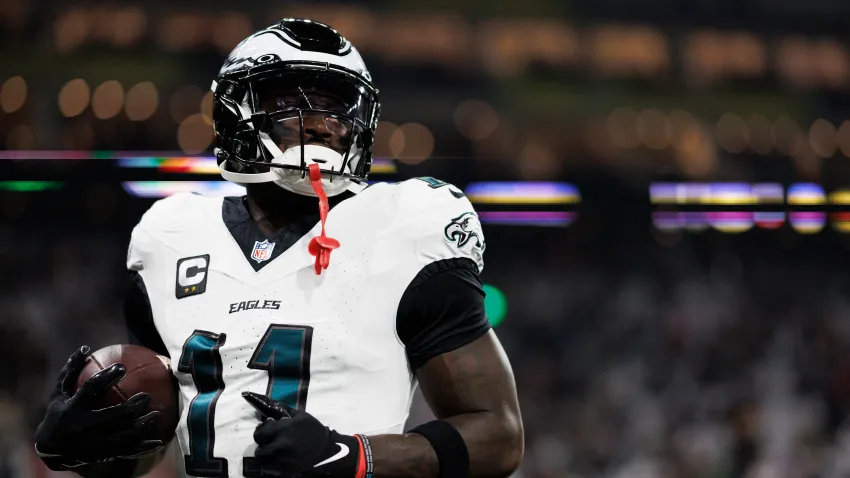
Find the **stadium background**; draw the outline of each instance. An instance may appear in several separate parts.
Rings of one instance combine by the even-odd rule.
[[[53,477],[33,455],[29,439],[42,411],[38,405],[68,354],[82,342],[97,347],[121,341],[120,296],[129,230],[154,199],[181,189],[228,195],[235,188],[220,182],[210,158],[209,85],[226,53],[244,36],[284,16],[303,16],[332,23],[360,48],[382,93],[383,121],[379,127],[374,181],[392,181],[418,176],[435,176],[463,188],[481,212],[487,238],[488,306],[516,373],[527,437],[525,460],[517,477],[844,477],[850,472],[850,429],[845,421],[850,395],[850,306],[846,273],[850,158],[849,57],[846,28],[850,3],[837,0],[595,0],[312,2],[89,1],[3,0],[0,4],[0,146],[0,438],[0,477]],[[413,409],[412,423],[429,418],[420,401]]]

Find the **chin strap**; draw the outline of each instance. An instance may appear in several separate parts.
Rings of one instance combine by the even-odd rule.
[[[325,231],[325,225],[329,208],[328,198],[322,186],[322,182],[321,171],[318,164],[314,163],[308,166],[311,185],[319,200],[319,207],[321,227],[321,234],[310,241],[308,248],[310,254],[316,257],[315,264],[315,273],[320,276],[322,270],[328,268],[331,250],[341,247],[339,241],[326,236]]]

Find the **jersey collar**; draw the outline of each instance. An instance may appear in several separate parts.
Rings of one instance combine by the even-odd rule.
[[[263,268],[285,252],[315,227],[319,220],[318,207],[315,212],[307,213],[297,218],[271,235],[266,235],[249,213],[244,197],[225,197],[222,204],[222,220],[242,252],[247,262],[251,265],[255,272],[259,272]]]

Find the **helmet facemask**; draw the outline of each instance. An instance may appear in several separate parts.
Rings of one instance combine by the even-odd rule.
[[[271,182],[293,192],[310,196],[315,195],[307,174],[310,164],[317,164],[322,172],[322,183],[329,197],[357,187],[365,182],[371,163],[371,150],[378,113],[377,92],[355,75],[331,70],[278,64],[273,70],[232,81],[224,80],[215,85],[214,113],[220,168],[225,178],[238,183]]]

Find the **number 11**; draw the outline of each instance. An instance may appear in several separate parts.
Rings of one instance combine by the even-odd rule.
[[[222,373],[223,368],[219,349],[225,343],[226,335],[196,329],[184,344],[178,366],[178,371],[191,374],[198,392],[189,405],[187,424],[189,431],[189,454],[184,456],[187,474],[203,477],[228,477],[228,464],[226,459],[213,456],[214,444],[214,418],[216,402],[225,389]],[[306,405],[309,382],[309,367],[313,327],[271,324],[264,334],[248,363],[248,368],[268,371],[269,378],[266,394],[272,398],[297,409],[303,409]],[[249,477],[260,477],[259,467],[251,456],[243,459],[243,476]]]

